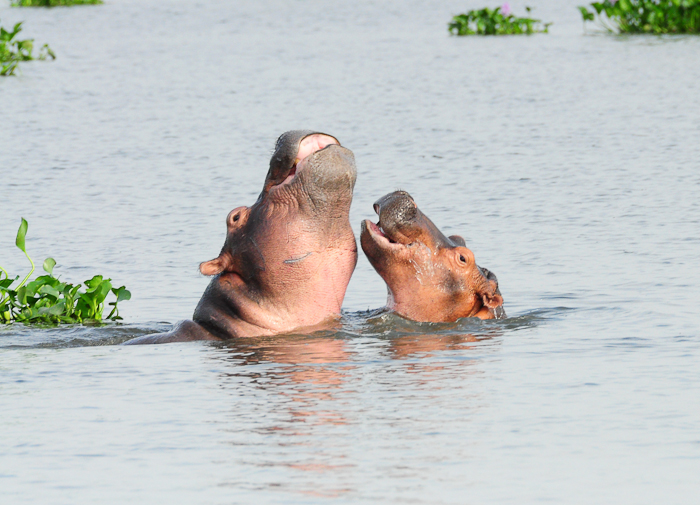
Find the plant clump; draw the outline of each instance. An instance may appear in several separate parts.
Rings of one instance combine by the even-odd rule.
[[[590,4],[592,11],[583,6],[579,7],[584,22],[597,20],[598,24],[610,32],[629,33],[671,34],[700,33],[700,0],[607,0]]]
[[[553,23],[543,23],[539,20],[527,17],[518,17],[511,13],[509,3],[492,9],[486,8],[478,10],[471,10],[464,14],[456,15],[448,25],[449,32],[454,35],[510,35],[544,33],[548,33],[548,28]],[[526,6],[526,10],[529,15],[532,8]]]
[[[47,7],[64,6],[96,4],[102,4],[103,0],[11,0],[11,6],[16,7]]]
[[[36,59],[40,60],[44,60],[49,57],[55,60],[55,54],[46,43],[41,47],[38,56],[33,55],[34,43],[33,39],[19,40],[16,37],[22,29],[22,22],[18,22],[11,31],[9,31],[0,26],[0,76],[14,75],[16,69],[20,61],[28,61]]]
[[[16,245],[25,255],[31,264],[31,270],[17,286],[11,287],[20,277],[11,278],[5,269],[0,266],[0,323],[16,322],[53,324],[68,323],[94,323],[102,321],[105,301],[110,292],[116,297],[115,301],[107,304],[113,307],[106,320],[120,320],[117,303],[131,298],[131,294],[125,287],[113,288],[110,279],[105,279],[99,274],[85,281],[85,289],[81,291],[82,284],[75,285],[63,282],[52,274],[56,261],[52,258],[47,258],[42,265],[47,275],[43,275],[27,283],[35,268],[34,262],[25,250],[25,239],[28,227],[27,222],[23,217],[16,238]]]

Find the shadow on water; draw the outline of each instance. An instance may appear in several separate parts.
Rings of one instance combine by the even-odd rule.
[[[463,319],[452,323],[419,323],[408,320],[382,309],[344,313],[342,317],[332,328],[308,334],[294,334],[240,339],[209,345],[232,346],[243,349],[247,346],[266,356],[280,349],[289,354],[297,344],[308,350],[310,343],[321,340],[330,342],[361,338],[387,340],[398,346],[413,342],[416,349],[423,347],[428,352],[431,347],[446,349],[469,342],[476,343],[532,327],[563,317],[566,312],[573,309],[558,307],[530,311],[508,319],[484,321],[474,318]],[[62,348],[116,345],[144,335],[169,331],[173,325],[163,322],[133,324],[107,323],[95,325],[29,326],[21,324],[0,325],[0,349],[51,348]],[[302,352],[294,357],[302,360],[308,355]]]

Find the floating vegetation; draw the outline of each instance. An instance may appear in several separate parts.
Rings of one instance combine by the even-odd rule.
[[[448,25],[449,32],[454,35],[504,35],[548,33],[548,28],[553,23],[543,23],[539,20],[527,17],[518,17],[512,14],[509,4],[507,3],[493,9],[485,8],[478,10],[471,10],[464,14],[456,15]],[[529,15],[532,8],[526,7],[526,11]]]
[[[11,0],[11,6],[16,7],[49,7],[62,6],[102,4],[103,0]]]
[[[602,2],[591,3],[592,11],[583,6],[579,7],[584,22],[597,20],[598,24],[610,32],[666,34],[700,33],[700,0],[606,0]]]
[[[28,61],[36,59],[40,60],[44,60],[49,57],[55,60],[55,55],[48,45],[44,44],[41,48],[39,53],[36,57],[33,55],[34,43],[33,39],[19,40],[16,37],[22,29],[22,22],[18,22],[10,32],[4,28],[0,26],[0,76],[14,75],[16,69],[20,61]]]
[[[56,263],[53,258],[47,258],[42,265],[47,275],[40,276],[27,284],[27,281],[36,268],[25,247],[25,239],[28,228],[27,222],[23,217],[16,238],[16,245],[25,255],[31,264],[31,270],[17,286],[11,287],[20,277],[11,278],[5,269],[0,266],[0,322],[5,323],[15,322],[52,324],[69,323],[93,323],[102,321],[105,301],[110,292],[116,297],[115,301],[107,304],[114,307],[105,319],[112,320],[120,320],[117,303],[131,298],[131,294],[125,287],[113,288],[110,279],[105,279],[99,274],[85,281],[85,289],[81,291],[82,284],[74,285],[60,281],[52,272]]]

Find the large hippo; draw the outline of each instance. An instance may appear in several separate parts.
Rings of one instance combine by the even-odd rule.
[[[201,340],[220,340],[243,336],[271,335],[324,324],[338,316],[350,278],[357,261],[357,246],[349,220],[349,213],[356,176],[356,170],[353,153],[344,147],[332,136],[310,131],[292,131],[284,134],[278,139],[262,192],[252,207],[239,207],[230,212],[226,220],[227,236],[219,257],[199,265],[203,275],[214,276],[195,310],[192,321],[183,321],[168,333],[144,336],[127,342],[133,344]]]
[[[466,317],[489,319],[506,317],[496,275],[477,265],[472,251],[467,248],[464,239],[458,235],[445,237],[429,218],[421,212],[410,195],[404,191],[397,191],[380,198],[374,205],[375,212],[380,216],[377,225],[368,220],[362,221],[361,246],[371,264],[386,282],[388,289],[387,307],[402,316],[420,322],[447,322]]]

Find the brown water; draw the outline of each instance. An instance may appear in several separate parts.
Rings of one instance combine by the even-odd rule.
[[[449,38],[445,25],[452,15],[483,4],[427,1],[330,3],[317,1],[262,2],[113,0],[98,8],[0,9],[3,27],[24,19],[26,36],[52,44],[57,61],[24,63],[20,77],[0,79],[0,188],[0,265],[12,272],[26,273],[26,259],[12,246],[21,215],[29,221],[28,250],[36,261],[53,255],[58,275],[75,283],[100,272],[132,290],[133,299],[123,304],[124,325],[45,329],[0,327],[0,489],[6,503],[369,503],[691,503],[700,491],[700,315],[697,310],[700,248],[700,37],[621,37],[583,32],[575,1],[532,1],[537,16],[554,23],[548,36],[488,38]],[[275,139],[284,130],[309,127],[335,135],[356,154],[359,176],[350,220],[358,233],[361,219],[373,217],[372,202],[392,189],[405,188],[445,234],[464,234],[479,263],[497,273],[510,319],[496,322],[465,321],[448,325],[417,325],[373,310],[385,303],[385,286],[362,255],[348,291],[342,330],[312,335],[243,340],[223,345],[196,343],[131,348],[113,345],[190,317],[207,281],[196,268],[221,250],[228,210],[253,202],[260,190]],[[525,3],[510,2],[517,14]]]

